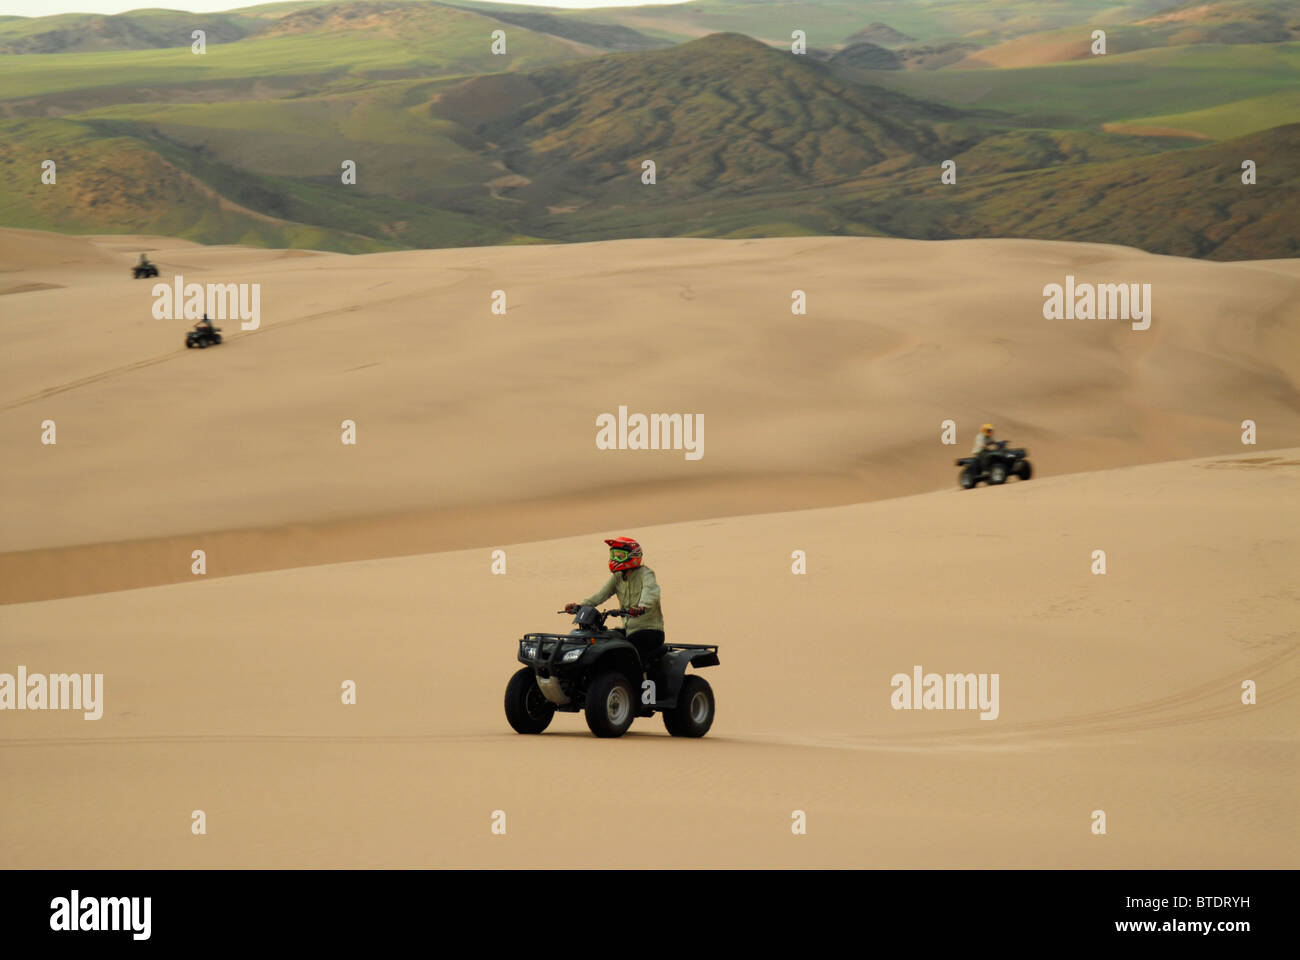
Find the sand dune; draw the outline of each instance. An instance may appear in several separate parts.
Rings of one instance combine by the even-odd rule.
[[[69,238],[0,230],[0,262],[8,285],[51,284],[0,300],[7,352],[0,404],[0,444],[10,454],[1,490],[8,511],[0,536],[0,601],[15,602],[186,580],[193,548],[209,549],[213,575],[548,538],[575,531],[850,503],[952,487],[954,448],[940,445],[940,422],[956,420],[962,453],[979,423],[989,420],[1030,449],[1040,476],[1239,451],[1241,420],[1255,419],[1263,447],[1300,445],[1300,270],[1294,262],[1222,264],[1182,260],[1100,245],[991,240],[932,243],[876,239],[673,240],[404,252],[360,257],[200,245],[157,238]],[[150,281],[129,281],[126,268],[144,248],[163,267],[163,280],[261,284],[261,328],[247,332],[226,321],[227,342],[215,351],[184,351],[185,322],[153,319]],[[1124,321],[1046,321],[1041,289],[1070,273],[1081,281],[1152,283],[1152,329],[1136,333]],[[690,462],[680,453],[596,450],[595,416],[619,408],[705,415],[704,457]],[[807,291],[809,315],[791,316],[791,290]],[[357,422],[358,445],[339,443],[344,419]],[[58,424],[57,446],[38,442],[46,418]],[[489,310],[494,289],[507,292],[507,315]]]
[[[618,742],[590,738],[580,717],[561,715],[541,738],[508,731],[499,702],[520,633],[562,626],[551,610],[599,581],[602,550],[595,535],[506,547],[507,574],[491,575],[487,549],[310,567],[2,608],[4,669],[101,671],[106,677],[103,719],[26,712],[6,715],[0,753],[9,786],[0,802],[0,849],[11,866],[573,866],[1297,866],[1300,848],[1293,826],[1300,765],[1299,535],[1293,522],[1300,485],[1300,448],[1063,476],[965,493],[951,490],[873,503],[637,528],[665,590],[665,618],[675,640],[720,642],[722,664],[705,672],[718,692],[718,722],[704,741],[672,740],[657,720],[641,720]],[[999,674],[1000,716],[986,722],[970,711],[892,710],[890,677],[920,664],[928,671]],[[357,682],[358,705],[339,704],[340,683]],[[190,835],[192,810],[206,812],[208,835]],[[1108,574],[1091,574],[1092,550],[1107,551]],[[807,551],[807,575],[789,572],[794,549]],[[1258,684],[1258,704],[1240,703],[1242,680]],[[490,833],[492,811],[506,811],[507,835]],[[1107,835],[1090,833],[1092,811],[1106,811]],[[806,812],[808,835],[791,834],[792,811]]]
[[[151,237],[64,238],[0,230],[0,320],[6,344],[1,392],[0,671],[103,673],[104,717],[40,711],[0,712],[0,862],[7,866],[1298,866],[1294,818],[1300,766],[1300,526],[1300,262],[1200,263],[1098,245],[1012,241],[919,242],[869,239],[683,240],[406,252],[362,257],[195,245]],[[638,534],[660,579],[672,639],[721,643],[717,724],[703,741],[670,739],[654,718],[616,742],[592,739],[580,717],[561,715],[542,738],[510,733],[500,703],[522,632],[566,627],[552,611],[600,583],[603,535]],[[186,281],[261,283],[262,325],[206,352],[181,347],[188,322],[153,319],[150,282],[127,279],[140,249]],[[1043,320],[1042,287],[1069,274],[1083,281],[1152,283],[1154,322]],[[619,409],[705,415],[704,452],[596,450],[596,416]],[[891,708],[891,678],[923,671],[999,675],[999,715]],[[1034,480],[960,492],[952,464],[985,419],[1032,451]],[[958,446],[940,444],[942,420],[958,422]],[[794,289],[808,292],[808,316],[790,315]],[[506,550],[507,574],[490,573],[490,548]],[[342,420],[357,421],[358,445],[340,444]],[[191,575],[192,550],[207,551],[207,576]],[[1242,446],[1242,420],[1256,421],[1259,444]],[[191,835],[191,811],[206,812],[208,835]],[[508,314],[490,313],[492,291],[506,291]],[[356,706],[339,703],[345,679],[358,685]],[[807,813],[808,835],[791,834],[793,811]],[[507,813],[506,836],[489,831],[494,810]],[[57,444],[39,442],[45,419],[57,423]],[[790,572],[793,551],[806,551],[807,575]],[[1106,836],[1091,833],[1094,810],[1107,813]],[[1243,681],[1257,685],[1258,703],[1241,703]],[[1107,574],[1093,574],[1094,550],[1106,551]]]

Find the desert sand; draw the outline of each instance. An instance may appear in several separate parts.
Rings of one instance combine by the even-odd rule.
[[[0,864],[8,866],[1300,866],[1295,801],[1300,790],[1300,524],[1300,263],[1199,263],[1102,245],[989,240],[934,243],[874,239],[676,240],[407,252],[363,257],[192,245],[161,238],[73,238],[0,230],[0,318],[6,342],[1,400],[0,672],[103,672],[105,713],[0,712]],[[500,702],[522,632],[567,628],[553,611],[601,583],[604,535],[638,535],[661,582],[670,639],[721,644],[716,725],[703,741],[669,739],[658,718],[637,721],[621,741],[597,741],[578,715],[560,715],[540,738],[510,732]],[[262,283],[262,324],[207,352],[183,349],[185,322],[153,319],[149,282],[126,274],[139,251],[188,281]],[[1041,289],[1070,273],[1082,281],[1153,283],[1154,321],[1146,332],[1119,321],[1044,321]],[[705,414],[704,453],[596,450],[595,416],[618,409]],[[892,709],[891,678],[920,664],[928,671],[999,674],[1000,714]],[[960,492],[952,464],[983,420],[1031,451],[1034,480]],[[808,316],[790,315],[794,289],[808,292]],[[191,574],[191,550],[207,550],[208,575]],[[958,422],[958,445],[940,444],[942,420]],[[357,421],[358,444],[340,444],[341,420]],[[1241,420],[1257,422],[1258,445],[1241,445]],[[39,443],[44,419],[57,422],[57,445]],[[207,835],[191,834],[191,811],[206,812]],[[357,683],[357,705],[339,702],[344,680]],[[507,315],[489,310],[496,289],[507,291]],[[493,575],[491,550],[505,550],[507,573]],[[792,552],[806,551],[807,574],[792,574]],[[791,833],[793,811],[807,814],[807,835]],[[1091,832],[1093,810],[1106,811],[1106,835]],[[1093,574],[1093,551],[1106,551],[1107,574]],[[506,813],[506,835],[490,832],[495,810]]]

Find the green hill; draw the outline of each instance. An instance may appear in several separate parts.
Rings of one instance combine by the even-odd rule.
[[[736,32],[788,47],[793,29],[803,29],[812,46],[840,45],[873,38],[856,34],[873,27],[876,36],[893,37],[900,35],[924,45],[967,38],[981,45],[991,45],[1028,34],[1081,24],[1104,26],[1140,19],[1170,5],[1162,0],[913,0],[694,0],[690,2],[660,6],[613,7],[590,10],[541,9],[560,17],[570,16],[628,26],[645,34],[679,42],[721,32]],[[465,8],[486,11],[499,6],[472,0],[447,0]],[[540,8],[520,6],[511,9],[535,11]]]
[[[1218,258],[1295,256],[1300,176],[1296,166],[1300,43],[1169,46],[1048,66],[970,70],[870,69],[883,58],[915,59],[924,30],[897,27],[880,12],[890,5],[863,0],[851,18],[839,0],[810,1],[805,13],[841,18],[854,43],[818,58],[729,32],[662,47],[616,22],[506,7],[497,18],[467,8],[412,0],[283,3],[218,15],[246,33],[197,57],[184,46],[0,55],[0,224],[78,232],[152,232],[200,240],[350,250],[654,236],[887,235],[922,238],[1016,236],[1126,243],[1159,252]],[[698,10],[786,17],[786,4],[705,0]],[[145,10],[124,17],[154,29],[174,14]],[[1247,188],[1238,181],[1243,158],[1259,164],[1259,184]],[[506,29],[508,55],[491,55],[488,35]],[[939,164],[957,162],[958,185],[939,183]],[[58,185],[40,183],[41,163],[58,162]],[[41,19],[0,22],[42,37]],[[1028,24],[1042,17],[1014,3],[1004,8]],[[604,54],[593,43],[649,47]],[[656,184],[641,182],[647,160],[656,163]],[[356,184],[341,182],[344,163],[356,165]],[[1074,16],[1093,7],[1069,0]]]
[[[1278,94],[1293,94],[1300,86],[1300,42],[1263,45],[1204,45],[1158,48],[1050,65],[1015,69],[869,72],[863,79],[917,98],[945,103],[964,109],[986,109],[1014,115],[1027,123],[1043,126],[1085,128],[1188,110],[1191,105],[1200,110]],[[1274,101],[1279,110],[1258,117],[1259,129],[1300,120],[1300,116],[1286,108],[1286,99]]]
[[[236,14],[194,14],[168,10],[142,10],[113,16],[86,14],[68,14],[37,18],[0,18],[0,55],[49,54],[176,47],[190,47],[192,30],[204,29],[208,43],[230,43],[251,35],[261,29],[266,21]]]
[[[484,91],[499,82],[492,78],[473,78],[448,88],[434,106],[434,113],[463,120],[472,114],[478,121],[471,129],[479,137],[498,146],[497,152],[509,169],[533,182],[510,193],[518,201],[544,203],[591,201],[593,197],[629,199],[644,192],[639,177],[642,161],[653,160],[658,168],[660,201],[706,192],[716,195],[775,187],[806,186],[860,176],[877,164],[960,147],[978,137],[958,110],[923,103],[885,89],[848,82],[819,62],[777,51],[745,36],[722,34],[665,50],[633,55],[617,55],[536,71],[526,77],[531,86],[515,97],[494,98]]]
[[[304,90],[355,87],[372,81],[408,77],[427,77],[527,69],[601,53],[568,40],[515,27],[472,12],[436,4],[364,3],[355,2],[316,7],[290,14],[250,37],[231,43],[209,43],[205,55],[192,54],[187,31],[181,44],[162,49],[0,56],[0,101],[44,98],[43,108],[77,109],[86,105],[170,99],[163,91],[177,97],[223,99],[262,80],[279,87],[278,96],[299,94]],[[489,45],[492,30],[508,28],[507,54],[494,56]]]
[[[868,219],[885,234],[924,237],[1016,237],[1116,243],[1165,254],[1223,260],[1300,257],[1300,129],[1297,123],[1202,147],[1123,157],[1106,150],[1052,162],[1051,157],[1068,147],[1058,135],[1014,134],[984,142],[956,159],[959,186],[942,186],[933,172],[910,173],[894,183],[861,184],[827,199],[827,207],[846,220]],[[1258,182],[1250,186],[1241,182],[1243,159],[1256,163]]]

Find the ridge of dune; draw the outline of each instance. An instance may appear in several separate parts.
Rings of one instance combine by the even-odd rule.
[[[555,528],[590,525],[620,500],[644,503],[636,519],[687,518],[855,502],[950,487],[953,455],[985,419],[1031,451],[1039,476],[1222,453],[1238,447],[1241,420],[1256,419],[1264,446],[1300,445],[1300,275],[1294,262],[1207,263],[1088,243],[811,238],[720,241],[677,239],[397,252],[371,255],[306,254],[135,237],[64,238],[20,230],[0,231],[0,262],[27,291],[4,298],[5,375],[0,395],[0,442],[31,454],[10,464],[0,490],[10,508],[0,539],[7,571],[46,552],[80,547],[104,572],[44,567],[44,594],[4,577],[9,601],[152,583],[188,575],[170,553],[139,554],[140,544],[256,532],[216,567],[249,571],[270,556],[286,567],[318,561],[309,545],[292,545],[275,531],[333,531],[324,559],[361,558],[387,548],[366,530],[371,518],[422,518],[393,549],[405,553],[468,543],[437,532],[471,516],[505,535],[520,502],[546,506]],[[261,328],[248,332],[226,322],[227,343],[209,352],[182,348],[186,320],[153,320],[150,281],[128,280],[136,250],[150,250],[166,282],[256,282],[261,288]],[[1111,321],[1046,321],[1040,289],[1068,275],[1098,282],[1151,281],[1155,320],[1145,333]],[[705,417],[705,456],[693,463],[675,451],[595,450],[594,416],[621,407]],[[41,446],[39,424],[59,423],[59,445]],[[809,294],[809,316],[790,313],[792,289]],[[957,447],[939,445],[940,423],[958,423]],[[359,443],[339,445],[342,420],[356,420]],[[507,316],[490,313],[491,294],[508,290]]]
[[[1257,422],[1262,447],[1300,445],[1300,273],[1295,262],[1207,263],[1094,244],[1001,240],[931,242],[868,238],[807,238],[736,241],[678,239],[396,252],[358,256],[195,244],[148,237],[68,237],[0,230],[0,262],[12,271],[5,284],[29,288],[2,299],[7,352],[0,394],[0,442],[15,452],[0,489],[8,508],[0,534],[0,578],[6,603],[186,579],[198,540],[219,544],[211,568],[227,573],[508,541],[515,526],[537,537],[602,526],[613,513],[639,523],[850,503],[947,488],[979,422],[996,421],[1000,434],[1028,447],[1039,477],[1238,450],[1243,419]],[[163,282],[259,283],[263,316],[256,331],[225,321],[226,343],[210,351],[186,351],[180,341],[189,321],[153,319],[152,281],[128,279],[137,250],[149,250]],[[1154,310],[1151,330],[1133,332],[1125,321],[1044,321],[1042,288],[1071,275],[1088,282],[1150,282]],[[595,417],[620,409],[704,416],[704,456],[690,461],[679,451],[597,450]],[[790,312],[795,289],[808,293],[808,315]],[[344,420],[357,423],[357,445],[339,443]],[[944,420],[957,424],[956,446],[939,443]],[[57,445],[39,443],[45,421],[57,423]],[[490,312],[495,290],[507,292],[507,314]]]

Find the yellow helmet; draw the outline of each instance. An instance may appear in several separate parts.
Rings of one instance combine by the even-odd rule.
[[[990,436],[994,433],[994,426],[990,423],[985,423],[981,428],[981,432],[983,435]]]

